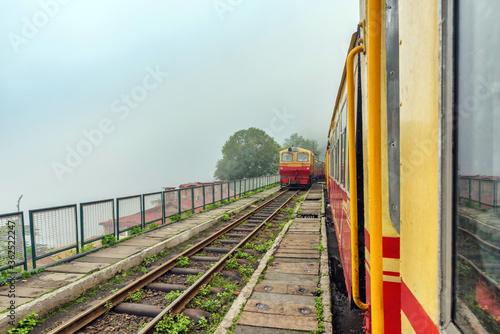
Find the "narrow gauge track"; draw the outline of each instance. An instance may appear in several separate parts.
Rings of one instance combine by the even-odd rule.
[[[480,238],[465,228],[459,227],[458,229],[460,240],[460,247],[458,251],[458,257],[469,265],[481,277],[492,286],[496,291],[496,295],[500,294],[500,276],[496,275],[493,278],[484,271],[485,266],[496,266],[500,261],[500,248]]]
[[[193,258],[199,261],[201,257],[194,254],[205,251],[223,254],[222,258],[209,257],[214,263],[207,271],[199,270],[204,273],[194,284],[186,288],[182,294],[154,317],[139,333],[152,333],[157,323],[167,314],[171,316],[181,313],[185,307],[197,294],[204,285],[209,283],[214,274],[222,271],[227,261],[237,250],[242,248],[253,239],[280,213],[281,209],[286,207],[299,191],[293,192],[286,190],[279,193],[225,227],[142,276],[87,310],[79,314],[55,329],[49,333],[73,333],[83,329],[89,324],[100,318],[112,309],[121,308],[121,313],[128,308],[132,311],[136,308],[123,301],[142,288],[146,288],[150,285],[162,285],[154,281],[161,281],[162,277],[176,271],[177,261],[183,257]],[[225,250],[218,248],[209,248],[214,242],[221,243],[223,240],[225,245],[236,244],[233,248]],[[243,232],[238,235],[229,232]]]

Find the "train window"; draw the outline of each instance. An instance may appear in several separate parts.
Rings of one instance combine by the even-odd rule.
[[[304,152],[301,152],[297,154],[297,161],[300,162],[308,162],[309,160],[309,154]]]
[[[340,176],[340,183],[343,185],[345,185],[345,149],[346,145],[345,140],[346,139],[345,132],[341,134],[341,153]]]
[[[337,139],[336,147],[336,151],[335,156],[336,156],[335,163],[335,178],[338,183],[339,181],[339,140]]]
[[[498,0],[473,1],[458,1],[458,39],[456,59],[457,65],[455,99],[456,106],[457,134],[455,192],[457,199],[455,222],[456,230],[455,241],[455,280],[453,316],[455,324],[465,333],[500,333],[500,267],[498,257],[500,253],[500,116],[500,69],[497,58],[500,45],[490,42],[500,39],[500,27],[497,21],[500,5]]]
[[[346,154],[345,152],[346,158],[345,157],[346,163],[346,189],[348,193],[350,189],[349,187],[350,185],[349,172],[350,174],[349,167],[349,162],[348,158],[349,158],[348,154],[349,144],[346,136]],[[346,132],[347,134],[347,131]]]
[[[282,153],[282,157],[281,158],[282,162],[289,162],[293,161],[293,154],[291,153]]]
[[[345,178],[346,176],[346,146],[347,148],[346,141],[347,138],[346,133],[346,129],[347,121],[346,119],[347,115],[346,106],[346,102],[344,102],[341,112],[341,129],[340,127],[341,135],[341,155],[340,160],[341,158],[340,175],[340,180],[341,184],[345,186],[346,184]]]
[[[345,100],[342,107],[341,114],[341,120],[342,118],[341,127],[342,131],[344,131],[347,125],[347,100]]]
[[[334,155],[335,149],[333,141],[333,135],[330,140],[330,144],[329,157],[328,167],[329,171],[328,171],[330,176],[334,177],[333,169],[334,167]]]

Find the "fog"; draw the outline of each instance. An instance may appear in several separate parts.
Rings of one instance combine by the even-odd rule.
[[[26,210],[150,192],[192,181],[210,181],[223,144],[235,131],[252,127],[262,128],[279,143],[295,132],[324,144],[350,39],[357,26],[358,9],[356,2],[319,0],[307,1],[117,1],[24,0],[0,4],[0,86],[0,149],[2,156],[0,167],[0,213],[15,212],[18,197],[22,194],[21,209]]]

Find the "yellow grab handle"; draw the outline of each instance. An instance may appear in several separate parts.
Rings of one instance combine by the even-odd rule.
[[[358,251],[358,225],[357,216],[358,212],[357,203],[357,185],[356,162],[355,128],[354,93],[354,75],[353,60],[355,55],[365,50],[363,46],[357,46],[348,54],[346,68],[347,75],[348,111],[348,135],[349,157],[350,191],[350,211],[351,233],[351,264],[352,286],[352,295],[354,303],[362,310],[367,310],[367,305],[360,300],[359,287],[359,271],[358,264],[359,260]]]
[[[372,334],[384,334],[383,282],[383,251],[382,228],[382,193],[381,170],[381,76],[381,44],[382,0],[368,0],[368,29],[366,47],[367,51],[368,97],[368,169],[370,245],[370,269],[371,277],[370,284],[371,292]]]

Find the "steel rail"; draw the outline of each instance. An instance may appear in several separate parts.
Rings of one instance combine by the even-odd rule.
[[[214,233],[199,243],[182,252],[173,258],[139,278],[113,294],[104,299],[93,307],[77,315],[52,331],[48,334],[65,333],[73,333],[80,329],[107,312],[112,308],[124,301],[129,295],[134,293],[139,289],[143,288],[169,271],[177,265],[176,260],[182,256],[190,256],[198,252],[204,248],[222,235],[233,229],[270,204],[276,199],[284,195],[289,190],[286,190],[267,200],[259,206],[220,230]]]
[[[494,287],[497,296],[500,292],[500,287],[497,281],[490,277],[483,271],[474,264],[471,260],[464,256],[458,253],[458,257],[469,264],[478,274],[492,286]]]
[[[154,329],[157,324],[165,315],[174,316],[180,313],[185,307],[198,293],[204,285],[209,283],[215,273],[222,271],[228,259],[239,249],[254,238],[265,226],[268,222],[274,219],[281,211],[301,190],[298,190],[293,194],[256,228],[233,248],[213,266],[199,279],[170,304],[158,315],[143,328],[138,334],[153,333]]]
[[[500,257],[500,248],[480,238],[473,233],[466,229],[459,227],[458,228],[459,232],[467,236],[476,240],[478,245],[478,246],[487,251],[498,257]]]

